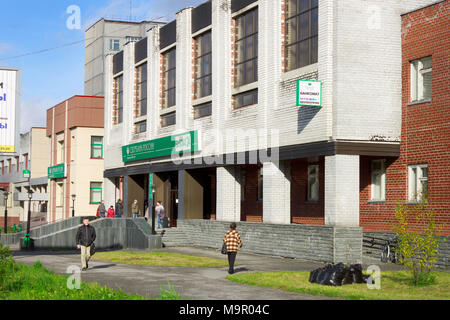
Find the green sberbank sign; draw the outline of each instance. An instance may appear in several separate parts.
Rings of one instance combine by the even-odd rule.
[[[51,179],[63,178],[66,177],[66,166],[65,164],[61,164],[56,166],[50,167],[48,169],[48,178]]]
[[[128,145],[122,147],[122,157],[124,163],[134,161],[154,158],[189,152],[194,152],[199,151],[199,134],[197,130],[185,133],[161,138],[138,143]]]

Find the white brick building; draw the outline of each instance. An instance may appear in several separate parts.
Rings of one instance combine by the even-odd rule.
[[[197,7],[180,10],[175,21],[164,26],[154,26],[146,32],[147,37],[138,42],[128,42],[119,54],[106,56],[105,68],[105,205],[113,205],[119,198],[124,200],[126,213],[130,216],[131,202],[137,198],[143,214],[149,191],[148,174],[154,173],[153,183],[157,185],[156,196],[163,203],[174,227],[177,219],[215,219],[221,221],[244,221],[283,224],[299,223],[333,226],[359,227],[360,156],[397,157],[400,152],[401,118],[401,13],[434,2],[429,0],[389,1],[363,0],[301,0],[213,0]],[[322,82],[322,107],[296,106],[297,80],[317,80]],[[163,148],[170,146],[171,137],[178,136],[193,153],[180,156],[184,163],[176,163]],[[242,157],[245,163],[228,162]],[[225,155],[222,162],[210,158]],[[266,148],[271,150],[270,156],[266,158]]]

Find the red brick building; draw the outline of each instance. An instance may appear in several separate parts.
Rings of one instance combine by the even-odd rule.
[[[401,154],[399,158],[386,158],[361,157],[360,188],[360,224],[365,231],[384,232],[392,232],[392,225],[395,220],[394,209],[397,199],[404,203],[418,203],[422,193],[426,193],[434,209],[438,223],[446,223],[442,234],[450,236],[450,58],[450,0],[446,0],[402,15],[402,121]]]

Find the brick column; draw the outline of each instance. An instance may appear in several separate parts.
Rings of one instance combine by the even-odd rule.
[[[286,161],[282,161],[278,163],[268,162],[263,164],[263,223],[286,224],[290,224],[291,220],[290,203],[291,181],[290,172],[290,163]]]
[[[359,159],[359,155],[337,155],[333,156],[325,157],[325,225],[334,226],[359,227],[359,182],[360,176]]]
[[[240,167],[236,166],[231,166],[227,167],[218,167],[216,175],[217,184],[216,186],[217,198],[216,211],[217,209],[216,218],[217,221],[239,222],[241,215],[241,195],[240,172]]]

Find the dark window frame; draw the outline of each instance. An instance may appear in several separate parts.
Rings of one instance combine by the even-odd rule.
[[[171,126],[176,124],[176,112],[172,112],[167,114],[161,115],[161,126],[162,128]],[[173,116],[174,116],[174,120],[173,123],[166,124],[162,123],[164,122],[164,119],[166,119]]]
[[[146,62],[136,67],[136,71],[138,74],[138,78],[137,87],[138,93],[136,103],[137,101],[138,112],[139,116],[143,116],[147,115],[148,99],[147,93],[148,85],[148,77],[147,66],[148,68],[147,62]],[[145,71],[145,78],[144,80],[142,74],[144,69]],[[143,110],[143,102],[145,102],[145,107]],[[145,83],[145,90],[143,90],[143,87]],[[143,96],[143,93],[145,93],[145,96]]]
[[[258,104],[258,89],[255,89],[251,90],[236,94],[233,97],[233,109],[236,110]],[[240,101],[236,100],[240,98],[244,99],[246,97],[250,96],[251,94],[252,96],[252,101],[249,103],[243,103],[243,99],[241,104]]]
[[[259,22],[259,11],[257,6],[256,8],[249,10],[234,18],[236,23],[236,40],[235,40],[237,60],[234,69],[235,67],[236,82],[235,87],[239,87],[248,84],[258,81],[258,60],[259,46],[258,42],[259,28],[258,24]],[[253,74],[247,73],[246,69],[241,75],[239,69],[242,65],[245,69],[249,63],[253,64]],[[253,14],[252,25],[252,31],[248,32],[248,27],[246,18]],[[239,28],[244,28],[243,36],[239,38]],[[240,44],[242,43],[244,49],[241,57],[240,48]],[[252,47],[250,50],[249,39],[252,39]],[[250,59],[244,57],[248,57],[251,50],[253,51]]]
[[[176,47],[168,50],[162,53],[164,61],[163,64],[163,79],[166,81],[162,89],[164,100],[164,104],[161,109],[166,109],[171,107],[176,106]],[[173,54],[174,59],[172,68],[170,66],[170,54]],[[168,99],[170,94],[173,94],[172,100]],[[169,87],[169,83],[173,82],[173,87]],[[173,81],[170,81],[171,74],[173,77]],[[172,103],[168,101],[174,101]],[[167,79],[166,77],[167,74]]]
[[[289,0],[287,3],[287,8],[285,25],[286,43],[285,47],[286,57],[285,67],[286,71],[290,71],[307,66],[318,62],[318,1],[314,0],[308,0],[308,8],[297,12],[291,16],[289,16],[289,7],[293,2],[297,2],[302,0]],[[308,15],[308,36],[304,38],[300,39],[300,17],[306,14]],[[308,48],[308,62],[301,66],[301,60],[300,45],[307,42]],[[290,42],[288,36],[290,32],[290,22],[295,19],[296,21],[297,37],[294,41]],[[290,69],[290,56],[289,51],[292,46],[296,46],[297,54],[295,63]],[[317,23],[317,30],[312,30],[313,12],[315,11]],[[314,44],[315,40],[317,52],[312,52],[312,48]]]
[[[212,102],[208,102],[206,103],[205,103],[193,106],[194,110],[194,120],[199,119],[211,116],[212,114]],[[198,114],[201,114],[201,111],[198,111],[203,109],[210,109],[205,113],[207,114],[200,115]]]
[[[209,51],[203,52],[203,41],[200,46],[202,52],[196,52],[195,65],[197,67],[197,71],[195,75],[194,81],[195,91],[195,98],[200,98],[212,95],[212,34],[211,30],[203,33],[199,35],[194,38],[195,41],[202,41],[205,36],[209,35]],[[210,73],[203,73],[203,69],[202,66],[205,58],[209,57],[209,67]],[[209,78],[209,87],[208,85],[209,90],[203,92],[203,84],[201,86],[202,80]]]
[[[123,74],[114,78],[114,81],[117,81],[116,96],[116,105],[117,117],[114,124],[121,124],[123,121],[123,102],[124,104],[123,95]]]

